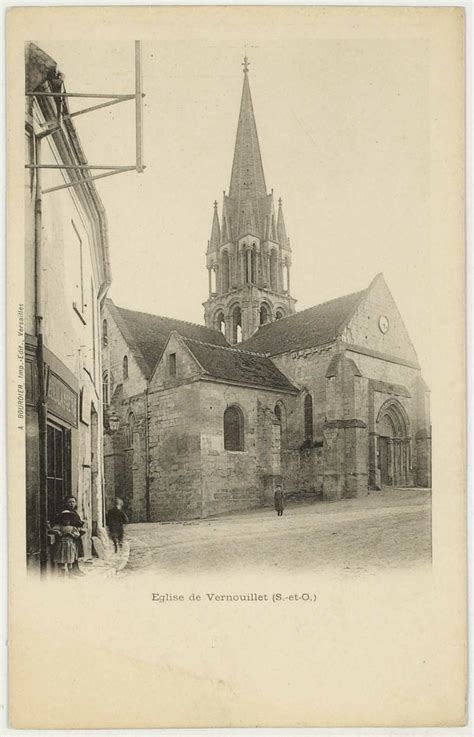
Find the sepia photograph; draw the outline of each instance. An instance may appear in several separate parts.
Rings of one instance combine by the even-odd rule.
[[[8,202],[10,713],[14,728],[57,728],[444,726],[464,724],[466,716],[466,527],[464,405],[464,14],[460,8],[226,7],[13,8],[8,17]],[[46,711],[51,676],[58,685],[55,700],[60,702],[73,678],[77,693],[54,713]],[[59,622],[76,633],[70,643]],[[183,708],[184,691],[197,706]]]
[[[26,128],[25,285],[27,557],[32,569],[63,575],[85,575],[93,566],[115,573],[142,570],[283,566],[289,571],[301,568],[395,566],[429,563],[431,555],[431,445],[430,390],[407,323],[419,334],[421,317],[405,297],[401,310],[391,291],[405,284],[408,252],[413,282],[421,277],[426,254],[428,167],[425,108],[415,112],[408,127],[406,101],[427,97],[426,49],[395,44],[384,68],[364,78],[363,74],[381,55],[381,44],[335,43],[268,54],[266,47],[243,51],[173,49],[171,55],[151,43],[107,44],[91,56],[86,45],[39,42],[26,44]],[[397,202],[389,216],[398,229],[388,238],[374,228],[363,244],[355,236],[356,264],[344,263],[345,245],[331,219],[342,221],[346,240],[354,227],[361,187],[336,209],[329,197],[342,167],[341,150],[326,148],[329,129],[345,126],[353,148],[348,168],[376,147],[380,152],[364,176]],[[159,110],[162,86],[186,119],[181,139],[154,133],[172,120],[172,110]],[[377,87],[370,104],[340,105],[356,85]],[[321,95],[324,104],[306,112],[302,101],[315,84],[325,89],[329,76],[333,89]],[[281,66],[292,66],[295,76],[305,63],[305,76],[286,104],[279,96],[291,83]],[[310,278],[300,279],[310,248],[320,265]],[[142,201],[124,212],[122,192]],[[362,178],[359,170],[346,173],[355,188]],[[225,84],[225,103],[209,105]],[[420,341],[428,365],[430,333]],[[127,167],[115,164],[122,152],[130,151]],[[184,80],[195,92],[178,99]],[[360,67],[349,79],[348,68],[360,56]],[[271,134],[260,141],[258,119]],[[162,213],[160,188],[171,202]],[[206,171],[196,148],[206,149]],[[197,211],[183,226],[177,217]],[[254,107],[251,88],[254,77],[258,81]],[[179,145],[178,159],[164,155]],[[267,185],[266,158],[274,180]],[[416,60],[418,74],[406,74]],[[416,218],[402,222],[416,206]],[[220,198],[209,202],[207,189]]]

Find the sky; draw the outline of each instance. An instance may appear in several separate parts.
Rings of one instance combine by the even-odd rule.
[[[142,44],[144,107],[144,174],[126,173],[96,182],[107,213],[113,284],[108,295],[120,306],[202,323],[203,301],[207,298],[208,282],[205,258],[215,198],[222,208],[222,190],[228,190],[243,79],[241,63],[245,52],[250,60],[249,77],[267,187],[283,200],[286,227],[292,246],[291,288],[299,310],[367,286],[376,274],[382,271],[411,336],[428,384],[431,364],[430,324],[430,127],[428,49],[423,39],[350,39],[288,40],[276,37],[272,43],[231,43],[210,32],[210,40],[184,39],[147,41]],[[69,92],[134,93],[134,40],[129,42],[35,41],[57,61]],[[76,127],[90,164],[135,164],[134,102],[125,103],[76,118]],[[85,102],[73,100],[70,105],[74,111]],[[57,174],[49,174],[52,185]]]

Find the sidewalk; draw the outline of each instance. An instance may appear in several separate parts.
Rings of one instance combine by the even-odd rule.
[[[79,561],[79,567],[81,572],[90,578],[115,577],[126,567],[130,556],[130,545],[128,541],[124,539],[121,551],[115,553],[113,544],[105,532],[98,537],[93,537],[93,541],[94,549],[98,557],[94,557],[84,561]]]

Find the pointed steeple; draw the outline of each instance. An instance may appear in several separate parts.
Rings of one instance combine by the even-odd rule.
[[[239,232],[245,224],[240,222],[243,206],[249,199],[253,207],[257,225],[261,225],[259,215],[259,199],[265,197],[267,193],[252,101],[248,76],[248,58],[244,57],[244,78],[240,110],[234,153],[229,193],[229,198],[233,200],[238,208],[239,218]]]
[[[221,239],[221,235],[220,226],[217,208],[218,204],[216,200],[214,203],[214,210],[212,226],[211,231],[211,235],[210,239],[208,243],[208,254],[219,249]]]
[[[282,207],[282,200],[280,197],[279,202],[277,222],[277,233],[278,241],[283,248],[289,249],[289,240],[287,236]]]

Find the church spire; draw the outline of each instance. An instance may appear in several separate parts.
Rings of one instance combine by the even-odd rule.
[[[218,203],[214,200],[214,210],[212,226],[211,231],[211,235],[210,239],[208,243],[208,253],[210,253],[218,250],[220,245],[221,237],[221,233],[219,220],[217,208]]]
[[[229,197],[244,201],[249,199],[255,203],[256,199],[267,194],[264,174],[253,107],[249,82],[249,61],[245,55],[243,65],[244,80],[234,154],[229,192]]]

